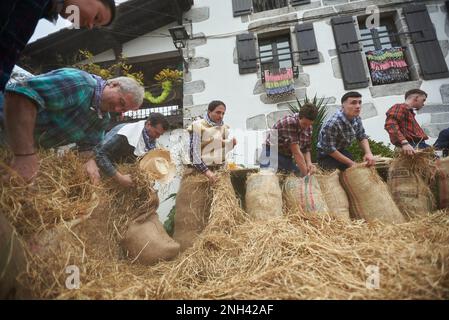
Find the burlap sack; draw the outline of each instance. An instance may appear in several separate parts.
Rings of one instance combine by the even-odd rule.
[[[346,221],[350,221],[349,201],[346,193],[339,180],[340,171],[337,170],[328,175],[321,175],[317,176],[321,189],[323,195],[330,212],[330,215],[342,220]]]
[[[437,166],[438,170],[437,175],[437,187],[438,205],[438,209],[443,209],[449,207],[449,156],[438,161],[437,162]]]
[[[26,271],[26,261],[24,248],[19,236],[15,233],[14,229],[5,217],[0,212],[0,299],[16,299],[29,298],[29,292],[25,290],[18,280],[19,275]]]
[[[165,230],[156,213],[154,213],[147,215],[143,215],[131,223],[121,243],[127,257],[133,261],[136,261],[144,265],[152,265],[160,261],[169,260],[175,258],[179,252],[180,248],[179,244],[169,237]]]
[[[384,223],[404,223],[405,219],[397,207],[390,194],[386,185],[379,176],[373,167],[369,168],[363,165],[349,168],[340,174],[340,181],[348,196],[351,215],[357,218],[362,218],[369,222],[378,220]]]
[[[285,180],[283,190],[284,198],[286,202],[286,206],[294,212],[302,214],[314,216],[319,215],[328,215],[329,210],[321,191],[319,183],[316,177],[313,175],[302,178],[292,176],[288,176]]]
[[[414,172],[402,162],[400,157],[392,161],[390,165],[388,177],[388,186],[391,194],[398,208],[408,218],[427,214],[429,212],[433,211],[433,195],[428,185],[418,173]]]
[[[279,184],[279,180],[275,173],[265,170],[261,171],[261,172],[250,175],[247,179],[245,199],[245,207],[248,214],[256,220],[266,220],[268,219],[282,216],[282,193]]]
[[[174,228],[173,239],[179,243],[182,251],[192,246],[193,242],[206,226],[209,219],[210,211],[211,199],[209,182],[205,176],[191,169],[187,169],[181,181],[180,187],[176,197],[175,207]]]

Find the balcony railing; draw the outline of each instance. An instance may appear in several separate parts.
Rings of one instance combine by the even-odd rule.
[[[254,12],[258,12],[276,9],[288,6],[288,0],[253,0],[253,6]]]

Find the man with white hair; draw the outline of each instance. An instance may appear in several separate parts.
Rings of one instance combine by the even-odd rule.
[[[38,171],[38,158],[35,147],[51,148],[76,143],[80,151],[90,151],[102,140],[110,119],[109,112],[125,112],[131,110],[136,110],[142,105],[144,94],[144,89],[138,82],[131,78],[125,77],[114,78],[106,81],[99,77],[74,68],[62,68],[15,83],[9,84],[6,88],[4,108],[4,123],[7,142],[14,155],[11,164],[11,168],[27,181],[32,180]]]

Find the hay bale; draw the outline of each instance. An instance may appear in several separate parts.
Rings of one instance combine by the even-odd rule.
[[[178,254],[181,246],[168,236],[162,224],[159,220],[158,216],[155,212],[147,215],[144,215],[133,221],[130,225],[121,244],[126,253],[125,255],[134,262],[136,261],[147,266],[152,265],[160,261],[169,260],[173,259]]]
[[[425,171],[432,167],[427,165],[432,162],[427,153],[419,153],[416,155],[410,156],[400,155],[391,162],[388,177],[388,186],[394,200],[401,212],[409,218],[413,216],[426,214],[434,210],[434,202],[432,192],[428,184],[432,173]]]
[[[208,222],[210,210],[210,188],[208,180],[205,176],[198,172],[191,169],[187,169],[184,174],[176,197],[174,227],[173,239],[181,245],[181,252],[190,247],[191,247],[197,236],[201,233]]]
[[[341,185],[339,178],[340,172],[339,170],[336,170],[330,174],[326,175],[316,175],[319,182],[323,196],[329,209],[330,215],[348,222],[350,221],[349,202],[347,195],[344,189]]]
[[[386,223],[401,223],[405,222],[404,218],[398,209],[389,192],[387,186],[378,175],[374,168],[369,168],[363,165],[359,165],[350,168],[344,171],[340,176],[340,181],[348,196],[349,200],[351,214],[355,217],[362,218],[369,222],[377,220]]]
[[[283,188],[283,193],[286,204],[288,208],[300,215],[304,214],[309,217],[312,216],[329,215],[329,210],[324,198],[318,181],[315,175],[303,177],[301,178],[293,176],[288,176],[285,180]]]
[[[282,192],[279,183],[279,178],[272,172],[267,170],[263,170],[258,173],[252,174],[247,178],[245,201],[245,207],[248,214],[256,220],[265,220],[282,216]]]
[[[446,157],[437,161],[438,172],[437,175],[437,187],[438,205],[439,209],[449,208],[449,157]]]

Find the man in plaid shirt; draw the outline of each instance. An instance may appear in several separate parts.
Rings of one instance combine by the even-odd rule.
[[[76,6],[79,10],[79,21],[73,21],[74,23],[78,22],[80,27],[86,27],[91,29],[95,26],[104,26],[109,24],[113,21],[115,13],[115,4],[114,0],[0,0],[0,94],[3,92],[13,69],[22,51],[33,34],[39,20],[43,18],[55,23],[59,15],[66,19],[71,17],[72,6]]]
[[[405,97],[405,103],[400,104],[396,104],[389,109],[386,113],[385,129],[389,134],[391,143],[402,150],[403,153],[410,155],[415,154],[415,148],[422,149],[430,147],[425,141],[428,137],[416,121],[413,109],[419,110],[423,108],[425,102],[427,97],[427,93],[419,89],[413,89],[406,92]]]
[[[306,102],[299,112],[292,115],[285,116],[276,122],[270,131],[263,147],[259,162],[261,168],[271,168],[285,171],[298,173],[300,171],[303,176],[314,173],[316,169],[311,160],[310,149],[311,151],[312,126],[313,122],[317,116],[318,111],[316,106]]]
[[[8,143],[14,155],[10,167],[26,180],[31,180],[38,171],[38,158],[34,147],[52,148],[76,142],[80,151],[89,151],[103,139],[104,133],[110,119],[109,112],[122,112],[138,109],[143,102],[144,88],[133,79],[126,77],[121,77],[105,81],[99,77],[77,69],[69,68],[63,68],[18,82],[9,84],[6,88],[4,110],[4,124]]]
[[[374,165],[375,161],[369,146],[367,134],[366,136],[360,116],[362,102],[360,93],[356,92],[348,92],[341,98],[342,108],[335,113],[323,126],[320,131],[318,139],[318,163],[320,167],[326,170],[340,169],[342,171],[356,164],[351,153],[346,150],[356,138],[359,145],[364,152],[363,160],[366,161],[368,166]]]

